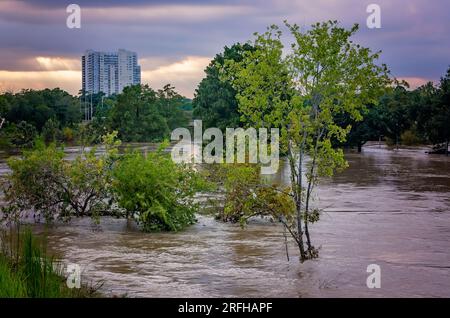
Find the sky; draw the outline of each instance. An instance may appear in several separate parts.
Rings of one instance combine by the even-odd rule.
[[[307,30],[312,23],[333,19],[340,21],[345,28],[359,22],[361,28],[353,40],[374,50],[382,50],[380,63],[386,63],[395,77],[407,80],[413,88],[430,81],[437,82],[450,65],[450,0],[222,0],[215,1],[195,0],[176,1],[112,0],[105,1],[93,0],[0,0],[0,91],[18,91],[24,88],[40,89],[58,87],[75,94],[81,89],[81,56],[85,50],[114,51],[121,48],[137,52],[142,69],[142,82],[156,89],[170,82],[182,95],[192,98],[198,84],[204,76],[204,69],[215,55],[223,50],[224,46],[253,39],[253,32],[262,32],[271,24],[282,25],[285,19]],[[72,3],[78,4],[81,9],[81,29],[69,29],[66,24],[67,16],[66,7]],[[381,29],[369,29],[366,24],[367,14],[366,9],[373,2],[381,7]]]

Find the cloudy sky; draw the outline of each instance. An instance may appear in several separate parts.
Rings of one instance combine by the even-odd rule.
[[[192,97],[196,87],[204,75],[203,70],[215,54],[221,51],[224,46],[249,40],[255,31],[263,32],[269,24],[281,24],[284,19],[306,28],[312,23],[330,19],[338,19],[345,27],[359,22],[361,29],[355,40],[375,50],[383,50],[382,62],[387,63],[396,77],[406,79],[414,88],[430,80],[438,81],[450,64],[450,0],[331,0],[221,0],[217,1],[187,0],[166,1],[120,0],[101,1],[97,0],[0,0],[0,91],[30,88],[60,87],[74,94],[81,88],[81,68],[80,57],[86,49],[114,51],[120,48],[136,51],[141,62],[143,82],[154,88],[162,87],[166,83],[171,83],[185,96]],[[370,29],[366,27],[366,8],[371,2],[381,6],[381,29]],[[81,29],[69,29],[66,25],[66,8],[71,2],[81,6]]]

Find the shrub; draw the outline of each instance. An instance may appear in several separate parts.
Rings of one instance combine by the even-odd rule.
[[[15,150],[26,149],[32,147],[36,138],[38,134],[34,126],[23,121],[17,124],[5,122],[0,130],[0,149]],[[0,125],[2,120],[0,117]]]
[[[52,144],[48,146],[39,141],[33,150],[25,151],[22,158],[13,158],[7,161],[12,173],[6,177],[5,196],[6,207],[3,208],[4,217],[11,220],[19,220],[25,212],[32,211],[49,221],[58,218],[66,220],[73,216],[87,216],[96,217],[104,212],[108,212],[111,205],[110,197],[111,169],[111,161],[115,155],[118,144],[113,141],[116,135],[112,134],[104,139],[107,147],[107,154],[97,157],[95,153],[95,148],[78,156],[74,161],[64,161],[64,152]]]
[[[62,133],[64,142],[71,143],[73,142],[74,138],[74,132],[72,128],[68,127],[64,127]]]
[[[49,143],[51,142],[55,142],[60,139],[60,135],[61,133],[59,129],[59,123],[58,121],[51,118],[44,124],[41,135],[45,141],[45,142]]]
[[[413,130],[405,130],[401,135],[401,140],[402,144],[409,146],[421,144],[421,140]]]
[[[195,212],[199,206],[194,201],[194,196],[197,191],[207,188],[207,184],[199,174],[187,165],[176,165],[171,159],[170,155],[163,152],[163,148],[146,156],[138,152],[128,153],[120,160],[114,170],[113,188],[119,206],[127,211],[127,214],[133,216],[142,227],[144,231],[157,231],[161,230],[178,231],[195,222]]]
[[[239,222],[244,226],[249,218],[256,216],[269,217],[274,221],[293,222],[295,207],[291,197],[290,189],[287,187],[282,187],[268,183],[261,179],[259,166],[255,164],[223,164],[220,168],[221,172],[219,173],[224,181],[225,202],[223,208],[218,217],[224,221]]]

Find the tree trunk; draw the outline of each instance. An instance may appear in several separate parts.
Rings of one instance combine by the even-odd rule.
[[[357,146],[358,148],[358,153],[361,153],[362,151],[362,143],[360,142],[359,141]]]
[[[297,225],[298,245],[300,253],[300,261],[302,262],[306,260],[307,259],[304,247],[303,238],[302,222],[301,217],[301,206],[299,201],[297,198],[296,202],[297,210]]]
[[[312,251],[312,247],[309,231],[308,221],[305,221],[305,234],[307,242],[308,252],[311,252]]]

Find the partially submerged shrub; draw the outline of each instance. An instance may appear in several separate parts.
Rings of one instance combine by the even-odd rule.
[[[6,207],[3,208],[4,217],[10,220],[17,220],[22,218],[26,213],[31,211],[36,215],[50,221],[56,218],[68,220],[71,216],[89,216],[96,217],[110,208],[109,192],[111,181],[111,166],[110,161],[114,150],[108,150],[105,155],[97,157],[95,153],[95,148],[82,154],[72,161],[64,161],[64,152],[52,144],[48,146],[39,141],[33,150],[25,151],[22,158],[13,158],[7,161],[12,173],[6,177],[5,196]]]
[[[269,217],[276,221],[281,221],[286,224],[292,223],[294,219],[295,206],[289,188],[267,183],[262,180],[260,174],[260,167],[255,164],[223,164],[221,168],[224,181],[225,200],[223,209],[219,216],[223,221],[240,222],[242,226],[247,222],[249,218],[256,216]]]
[[[49,221],[56,219],[68,220],[72,217],[90,216],[97,220],[100,215],[124,216],[132,216],[142,227],[146,231],[177,231],[195,222],[195,213],[199,206],[194,197],[197,192],[208,188],[208,184],[192,166],[175,164],[168,153],[163,152],[164,144],[158,151],[145,155],[139,152],[129,152],[122,156],[118,154],[119,141],[115,140],[116,132],[103,138],[106,151],[104,155],[96,155],[94,148],[70,161],[64,159],[64,152],[53,145],[46,146],[43,142],[39,142],[33,150],[25,151],[23,157],[10,159],[8,163],[12,171],[6,178],[4,190],[6,206],[2,208],[3,216],[7,221],[18,222],[30,212]]]
[[[187,165],[178,165],[173,162],[169,154],[164,153],[162,147],[158,151],[150,153],[146,156],[139,152],[129,153],[119,160],[114,170],[114,176],[113,189],[119,206],[127,211],[127,214],[135,218],[145,231],[156,231],[161,230],[178,231],[195,222],[195,213],[199,205],[195,202],[194,197],[198,190],[207,189],[207,184],[193,168]]]
[[[403,144],[409,146],[417,145],[421,143],[422,141],[415,131],[413,130],[407,130],[402,133],[400,138],[402,143]]]

